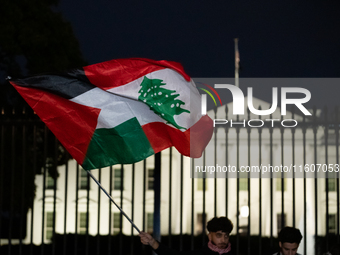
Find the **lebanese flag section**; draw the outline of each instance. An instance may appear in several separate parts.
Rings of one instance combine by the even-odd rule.
[[[109,61],[70,71],[65,74],[41,75],[10,81],[11,83],[69,152],[84,169],[89,170],[117,164],[128,164],[137,162],[169,147],[173,146],[183,155],[193,157],[199,157],[211,138],[213,130],[212,120],[207,116],[200,116],[200,96],[195,85],[179,63],[144,59],[123,59]]]
[[[158,61],[149,59],[137,58],[132,58],[128,59],[116,59],[104,62],[83,67],[86,76],[92,84],[104,90],[125,85],[131,82],[152,72],[168,68],[173,70],[180,74],[186,81],[190,81],[191,78],[185,73],[183,68],[181,64],[176,62],[162,60]]]

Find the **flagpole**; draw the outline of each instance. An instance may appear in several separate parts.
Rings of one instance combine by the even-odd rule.
[[[132,225],[138,232],[139,233],[141,232],[138,228],[133,222],[122,209],[118,206],[110,195],[104,188],[101,184],[92,174],[90,170],[86,170],[88,174],[97,184],[107,196],[111,201],[120,211],[125,217]]]
[[[240,59],[238,47],[238,38],[234,38],[235,50],[235,86],[238,87],[239,87],[239,65]]]

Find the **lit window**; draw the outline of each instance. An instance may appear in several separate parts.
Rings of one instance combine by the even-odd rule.
[[[147,223],[146,221],[147,225],[146,223],[147,228],[147,232],[149,233],[153,233],[153,218],[154,214],[152,213],[147,213]]]
[[[55,181],[53,177],[49,174],[47,170],[46,171],[46,189],[54,189],[55,185]]]
[[[123,189],[122,184],[121,186],[122,176],[122,169],[118,168],[120,169],[114,169],[113,180],[113,189],[115,190],[119,190]]]
[[[286,226],[286,214],[283,214],[283,225],[282,224],[282,214],[280,213],[278,213],[277,216],[277,231],[280,232],[283,227]]]
[[[240,210],[240,216],[244,218],[247,218],[249,215],[249,207],[247,206],[242,206]]]
[[[153,190],[154,188],[154,169],[148,169],[148,173],[147,186],[148,184],[147,189],[149,190]]]
[[[246,191],[248,190],[248,178],[239,178],[239,190]]]
[[[204,177],[205,177],[206,173],[202,172],[198,172],[197,174],[196,172],[197,186],[197,190],[199,191],[203,191],[204,187],[206,192],[207,191],[208,185],[208,183]]]
[[[78,233],[80,234],[86,234],[87,230],[87,213],[85,212],[81,212],[80,211],[79,216]]]
[[[120,233],[120,228],[121,230],[120,223],[121,217],[121,213],[117,212],[115,212],[111,215],[113,215],[113,219],[111,225],[112,223],[112,234],[116,234]]]
[[[196,216],[197,216],[196,218],[196,222],[195,231],[197,235],[202,234],[203,229],[203,225],[205,226],[207,222],[206,221],[206,214],[201,213],[197,213]],[[203,218],[204,215],[204,220]]]
[[[275,179],[276,181],[276,191],[282,191],[282,178],[277,178]],[[284,187],[284,191],[288,190],[287,189],[287,179],[285,178],[283,178]]]
[[[327,179],[328,183],[328,191],[336,191],[337,189],[336,190],[337,184],[337,179],[333,178],[329,178]]]
[[[329,232],[330,233],[335,234],[337,231],[337,227],[336,214],[329,214],[328,216]]]
[[[87,170],[80,169],[79,185],[80,189],[87,189],[88,187],[88,175],[86,171]]]
[[[53,212],[46,212],[46,216],[45,229],[45,237],[47,240],[51,240],[53,236]]]

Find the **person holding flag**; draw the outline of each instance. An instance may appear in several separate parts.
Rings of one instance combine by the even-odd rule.
[[[159,255],[221,255],[233,255],[231,248],[231,244],[229,241],[229,237],[231,232],[233,228],[233,223],[226,217],[213,217],[207,224],[208,236],[209,242],[199,250],[186,252],[179,252],[169,248],[157,241],[149,234],[144,232],[140,232],[139,236],[141,241],[144,245],[150,245],[155,252]]]

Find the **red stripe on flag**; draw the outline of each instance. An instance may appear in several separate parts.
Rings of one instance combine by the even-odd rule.
[[[173,146],[182,154],[190,157],[197,158],[201,157],[203,151],[206,146],[209,142],[212,136],[213,130],[213,121],[205,114],[198,122],[193,125],[190,129],[183,132],[164,123],[158,122],[150,123],[142,126],[143,129],[152,147],[156,153],[161,151],[169,147]]]
[[[77,162],[81,164],[85,158],[86,152],[97,124],[97,119],[100,112],[100,109],[84,106],[55,95],[48,92],[36,89],[18,86],[17,87],[13,81],[11,83],[42,120]]]
[[[149,73],[167,68],[171,68],[179,73],[188,81],[190,81],[190,77],[184,72],[182,65],[176,62],[162,60],[158,61],[154,60],[139,58],[132,58],[130,59],[122,59],[112,60],[96,64],[91,65],[84,67],[85,74],[88,78],[91,83],[96,86],[105,90],[115,87],[121,86],[137,79],[144,76]]]

